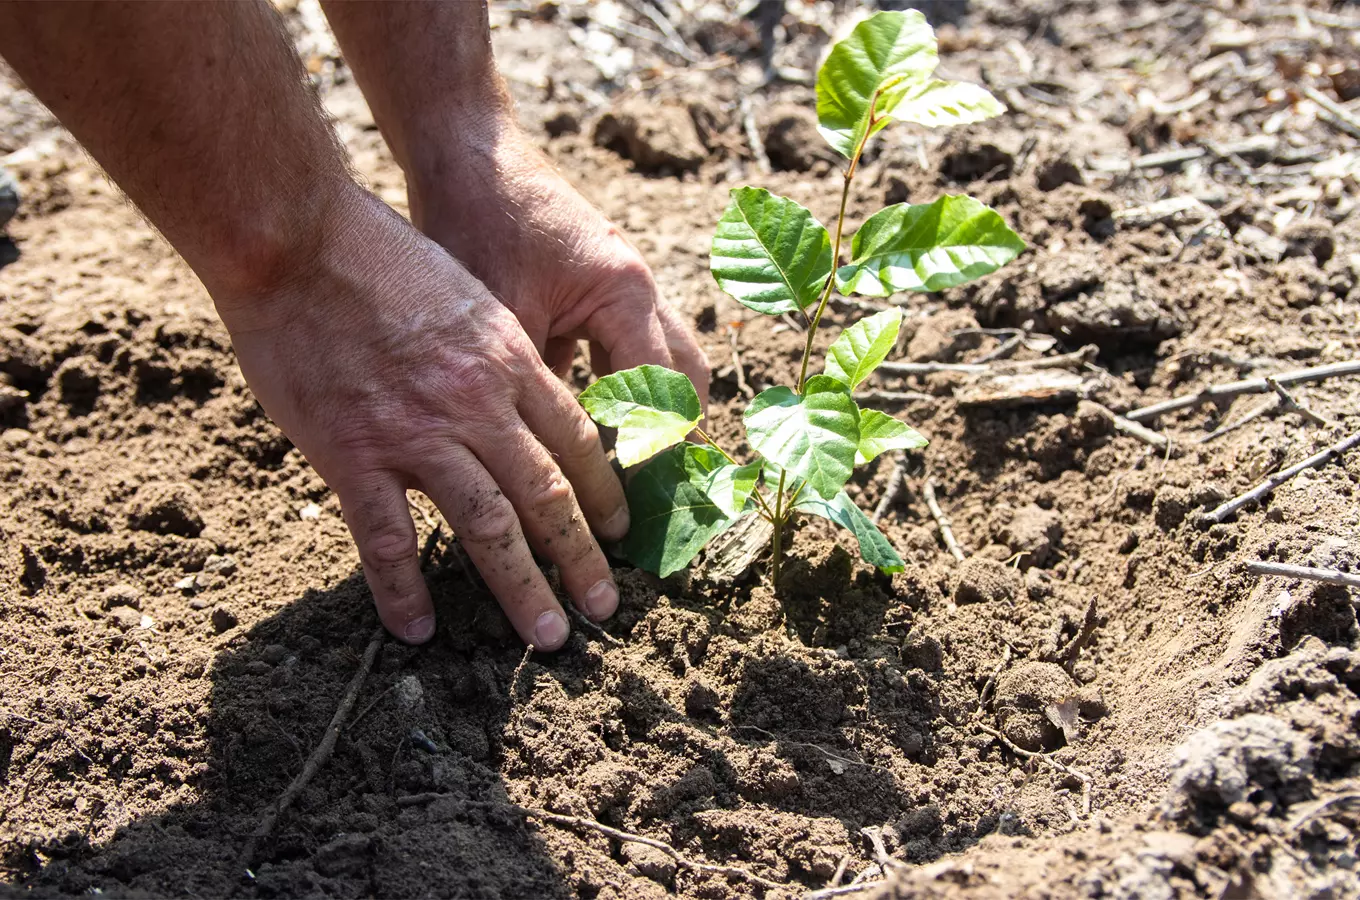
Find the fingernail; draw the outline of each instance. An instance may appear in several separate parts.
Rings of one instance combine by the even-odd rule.
[[[630,523],[628,507],[623,506],[605,522],[603,529],[603,536],[615,540],[620,540],[627,534]]]
[[[599,620],[606,619],[616,611],[619,599],[617,589],[610,580],[601,580],[588,591],[583,600],[586,612],[592,619]]]
[[[415,644],[423,643],[431,638],[435,630],[435,620],[433,616],[427,615],[412,620],[406,627],[404,633],[404,638],[408,643]]]
[[[535,630],[535,645],[538,649],[547,650],[554,650],[558,648],[565,642],[569,632],[569,626],[565,618],[559,612],[543,612],[536,621]]]

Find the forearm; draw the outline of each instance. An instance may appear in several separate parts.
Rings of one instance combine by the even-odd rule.
[[[304,81],[301,66],[272,9],[265,2],[208,3],[116,2],[46,3],[0,2],[0,54],[181,254],[219,301],[262,292],[313,251],[309,244],[320,239],[317,224],[332,219],[355,192],[342,154]]]
[[[513,119],[509,95],[495,67],[485,2],[431,2],[427,0],[322,0],[326,15],[394,156],[410,178],[458,165],[464,155],[483,156]]]

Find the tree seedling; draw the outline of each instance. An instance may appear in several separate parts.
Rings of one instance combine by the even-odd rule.
[[[892,450],[921,448],[928,442],[913,428],[878,410],[860,408],[851,395],[894,348],[903,314],[897,306],[872,315],[843,330],[828,349],[822,373],[809,374],[816,333],[833,291],[883,298],[902,291],[940,291],[992,273],[1026,248],[996,212],[969,196],[943,196],[929,204],[888,206],[864,221],[850,242],[848,262],[841,262],[848,194],[868,141],[895,119],[931,127],[977,122],[1000,114],[1005,108],[980,86],[931,78],[937,63],[936,37],[920,12],[880,12],[859,24],[848,37],[834,45],[819,72],[816,84],[819,131],[847,161],[833,235],[799,203],[756,187],[737,187],[712,239],[711,269],[720,289],[759,314],[801,316],[808,331],[797,382],[761,391],[743,414],[748,442],[758,458],[741,464],[701,429],[702,408],[686,375],[648,364],[602,377],[583,392],[580,401],[597,424],[617,429],[616,456],[623,467],[641,465],[626,489],[633,524],[620,550],[635,565],[664,577],[687,566],[707,543],[747,515],[758,515],[773,523],[771,579],[778,589],[784,529],[798,512],[824,517],[853,533],[863,559],[886,572],[902,571],[904,564],[887,539],[843,490],[854,468]]]

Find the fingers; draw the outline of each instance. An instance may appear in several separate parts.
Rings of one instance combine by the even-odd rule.
[[[673,364],[665,332],[657,315],[654,297],[640,297],[631,293],[616,301],[604,304],[586,321],[584,329],[592,344],[592,365],[596,356],[593,345],[598,344],[606,354],[613,370],[622,370],[645,364],[654,364],[672,368]]]
[[[419,564],[416,532],[408,509],[404,485],[394,474],[380,473],[357,485],[338,491],[345,520],[357,545],[365,576],[370,587],[380,619],[390,633],[407,643],[419,644],[429,640],[435,629],[433,607]]]
[[[629,525],[627,504],[622,487],[610,464],[600,441],[597,428],[565,385],[551,378],[543,378],[541,389],[520,399],[520,413],[528,427],[539,439],[575,491],[580,507],[592,529],[607,541],[619,541],[626,535]]]
[[[539,554],[557,564],[563,586],[577,608],[593,619],[605,619],[615,612],[619,599],[608,564],[578,506],[574,482],[585,492],[599,490],[611,507],[611,526],[620,538],[627,528],[627,511],[620,487],[599,448],[594,426],[587,419],[577,425],[556,428],[556,435],[567,449],[561,469],[545,448],[528,429],[501,438],[495,452],[483,457],[488,472],[496,479],[516,512],[529,540]],[[535,418],[549,419],[553,414],[566,414],[545,405],[535,407]],[[564,471],[568,466],[582,474],[582,481],[569,480]]]
[[[479,460],[467,448],[455,445],[440,459],[431,463],[421,479],[421,489],[434,501],[449,522],[467,553],[522,640],[542,650],[556,650],[566,642],[570,629],[566,617],[529,550],[516,509]],[[521,471],[514,478],[523,481],[529,473]]]

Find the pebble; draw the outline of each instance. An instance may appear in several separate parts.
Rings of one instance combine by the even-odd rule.
[[[134,586],[127,583],[119,583],[106,588],[101,594],[101,607],[107,610],[117,606],[124,606],[139,610],[141,606],[141,595],[139,590]]]
[[[214,607],[210,615],[211,624],[216,632],[220,634],[236,626],[239,622],[238,616],[225,606],[219,605]]]

